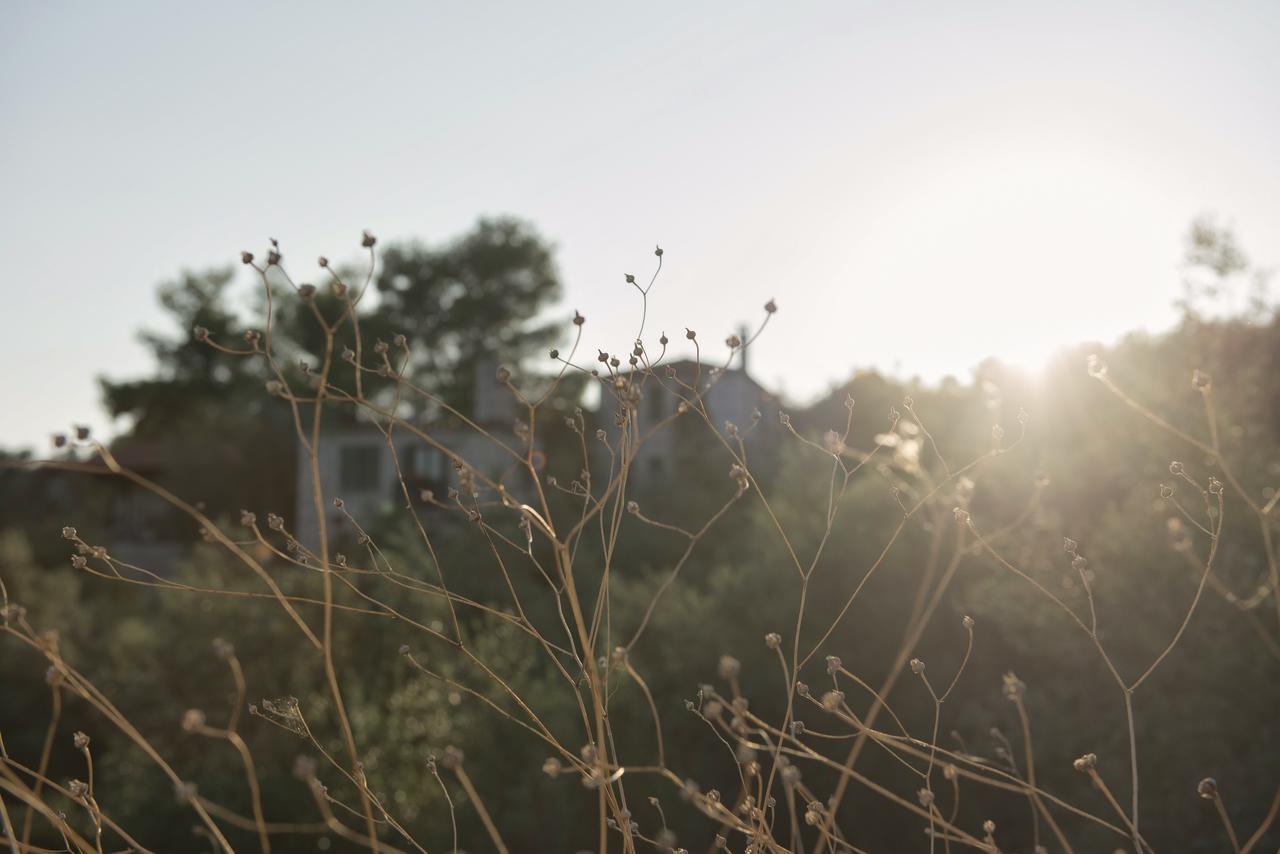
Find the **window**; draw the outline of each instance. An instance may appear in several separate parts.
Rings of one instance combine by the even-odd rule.
[[[652,423],[660,420],[664,417],[666,410],[666,402],[663,398],[663,390],[655,383],[647,390],[648,398],[648,417]]]
[[[441,481],[444,475],[443,456],[438,450],[416,443],[405,450],[402,461],[402,467],[406,478],[415,480],[434,481]]]
[[[339,481],[341,490],[349,492],[369,492],[377,490],[380,482],[380,448],[375,445],[357,445],[344,447],[340,450],[339,469]]]

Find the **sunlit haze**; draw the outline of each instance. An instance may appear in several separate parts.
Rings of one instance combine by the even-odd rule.
[[[151,367],[136,332],[165,326],[153,289],[182,270],[228,264],[275,236],[298,277],[311,277],[316,255],[356,259],[361,228],[394,239],[448,240],[488,213],[525,217],[555,244],[566,293],[554,316],[587,315],[586,346],[621,351],[634,333],[640,303],[622,276],[651,274],[655,243],[665,248],[664,269],[650,299],[649,331],[695,329],[719,359],[722,339],[774,297],[781,309],[751,356],[751,370],[767,385],[804,402],[861,366],[932,379],[966,372],[987,355],[1034,368],[1061,346],[1172,324],[1184,234],[1196,215],[1217,213],[1261,266],[1275,266],[1280,220],[1279,4],[933,4],[755,4],[218,4],[9,2],[0,7],[0,255],[4,260],[0,446],[35,444],[75,421],[106,429],[94,376],[137,376]]]

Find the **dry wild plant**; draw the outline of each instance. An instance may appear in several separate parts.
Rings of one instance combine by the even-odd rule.
[[[514,442],[493,433],[413,381],[405,337],[370,345],[361,336],[357,310],[375,272],[375,237],[363,234],[368,263],[362,282],[350,284],[323,258],[319,260],[340,310],[328,317],[317,304],[316,287],[289,279],[275,240],[264,263],[241,254],[261,280],[266,301],[265,327],[237,347],[195,334],[226,357],[263,360],[271,376],[265,391],[287,403],[308,466],[317,532],[306,543],[273,513],[263,529],[251,512],[239,517],[247,535],[226,530],[199,508],[122,465],[84,430],[63,441],[98,455],[98,465],[62,460],[30,463],[78,470],[106,468],[180,510],[253,576],[321,661],[332,706],[331,734],[317,735],[299,703],[289,696],[245,705],[250,690],[232,645],[214,642],[236,688],[225,722],[193,709],[180,718],[184,731],[231,745],[242,761],[251,814],[244,815],[199,794],[99,688],[4,593],[3,633],[45,656],[54,705],[43,752],[33,763],[0,750],[0,825],[12,851],[29,851],[33,822],[48,822],[70,851],[149,850],[113,819],[95,788],[90,738],[77,732],[72,746],[83,756],[84,776],[64,785],[47,775],[64,691],[87,702],[166,774],[218,850],[231,851],[223,827],[254,831],[262,852],[279,836],[330,834],[375,851],[426,851],[403,824],[375,776],[366,775],[334,659],[334,617],[392,616],[421,634],[421,645],[399,649],[411,669],[471,697],[546,746],[545,763],[516,773],[578,779],[595,806],[598,851],[684,851],[667,826],[661,798],[649,797],[651,820],[639,820],[629,782],[657,777],[716,829],[714,848],[735,853],[860,851],[840,820],[842,800],[857,789],[919,819],[922,851],[1001,850],[1001,830],[991,821],[967,827],[958,819],[962,794],[983,788],[1027,798],[1039,850],[1075,850],[1060,821],[1066,815],[1111,832],[1116,846],[1151,851],[1142,833],[1141,786],[1133,711],[1148,679],[1176,647],[1212,577],[1229,494],[1257,518],[1271,582],[1263,597],[1280,588],[1271,517],[1280,495],[1261,506],[1239,484],[1220,449],[1211,383],[1197,372],[1209,436],[1205,441],[1169,423],[1114,384],[1100,360],[1092,358],[1087,370],[1118,399],[1213,463],[1226,479],[1201,481],[1179,461],[1168,469],[1204,506],[1184,506],[1168,484],[1161,491],[1185,518],[1183,552],[1196,564],[1200,582],[1179,629],[1139,673],[1121,673],[1099,635],[1086,558],[1069,538],[1064,550],[1087,595],[1088,613],[1079,613],[996,547],[1030,512],[995,530],[970,513],[968,499],[985,466],[1023,441],[1028,418],[1021,412],[1012,442],[997,425],[988,451],[961,463],[944,459],[908,397],[890,412],[890,427],[869,450],[848,445],[856,408],[850,399],[845,427],[814,441],[795,430],[787,413],[754,414],[750,425],[715,424],[706,397],[778,310],[770,300],[754,333],[727,339],[728,360],[705,366],[695,332],[685,334],[698,357],[690,374],[668,364],[665,334],[655,352],[645,330],[649,296],[661,270],[662,250],[647,286],[627,277],[641,297],[640,326],[623,359],[603,351],[584,364],[579,358],[586,319],[576,313],[567,355],[551,351],[558,373],[535,395],[503,367],[496,374],[520,412]],[[1051,602],[1090,644],[1115,681],[1112,698],[1128,720],[1129,779],[1103,780],[1092,753],[1073,763],[1103,795],[1110,810],[1097,815],[1038,785],[1030,723],[1019,678],[1007,674],[1003,687],[1020,720],[1024,766],[1007,769],[938,742],[943,706],[961,679],[973,647],[975,620],[966,616],[959,627],[968,645],[956,673],[936,674],[914,652],[965,555],[981,554]],[[703,684],[686,706],[731,753],[739,771],[736,791],[701,790],[697,768],[683,767],[664,750],[662,714],[629,654],[691,554],[731,505],[756,501],[787,556],[801,604],[761,640],[776,658],[782,718],[761,717],[740,689],[738,660],[723,655],[714,684]],[[433,578],[396,569],[321,477],[320,451],[331,406],[356,412],[387,440],[408,519],[430,561]],[[930,521],[929,561],[889,677],[875,686],[847,668],[827,642],[911,524]],[[637,452],[678,419],[699,425],[717,446],[734,490],[724,506],[692,524],[650,519],[629,492]],[[901,517],[829,626],[806,624],[809,587],[851,484],[858,477],[884,478]],[[829,467],[830,485],[817,546],[802,552],[757,481],[745,438],[767,418],[778,418],[784,433]],[[532,706],[480,654],[458,614],[474,609],[504,621],[536,643],[579,713],[580,729],[571,740],[552,732]],[[633,632],[620,639],[609,621],[610,583],[625,516],[687,540]],[[314,795],[314,816],[266,816],[253,755],[240,733],[245,711],[305,739],[319,759],[300,759],[295,771]],[[459,516],[482,532],[489,545],[488,570],[506,578],[512,610],[503,612],[454,593],[419,511],[424,504]],[[597,384],[613,429],[597,431],[595,454],[581,412],[567,421],[580,440],[579,477],[566,487],[547,475],[538,436],[549,398],[572,371]],[[462,751],[451,747],[424,769],[423,784],[443,789],[455,844],[505,851],[501,815],[491,813],[465,769]],[[274,276],[310,307],[324,345],[302,384],[289,379],[273,344]],[[609,702],[618,680],[632,680],[647,699],[653,727],[653,754],[641,760],[619,756]],[[502,476],[453,451],[405,411],[427,404],[460,420],[508,461]],[[415,493],[397,458],[393,434],[407,435],[451,459],[457,480],[446,497]],[[117,559],[67,526],[73,565],[98,579],[187,591],[196,589]],[[932,729],[911,734],[887,699],[900,678],[919,681],[932,709]],[[536,625],[509,574],[517,560],[535,568],[558,620]],[[1241,841],[1213,780],[1205,778],[1198,793],[1215,804],[1232,851],[1252,851],[1280,810],[1280,791],[1262,824]],[[891,788],[858,770],[858,759],[869,746],[886,753],[918,780],[914,791]],[[450,619],[426,625],[378,596],[376,582],[442,602]],[[332,549],[330,504],[356,529],[369,561],[363,567]],[[428,663],[450,657],[488,683],[494,694],[467,687]],[[309,596],[285,593],[273,576],[290,565],[315,580]],[[487,838],[458,840],[455,809],[474,809]],[[675,399],[669,415],[642,427],[641,402],[657,394]],[[900,459],[901,439],[935,458],[928,467]],[[804,778],[811,767],[838,781],[830,791],[815,791]],[[552,492],[572,498],[573,513],[553,513]],[[445,776],[462,788],[465,806],[450,798]],[[588,538],[600,538],[589,563],[578,547]],[[335,732],[344,748],[337,756],[323,748]],[[340,387],[335,375],[349,364],[353,382]],[[805,670],[820,675],[821,688],[800,681]],[[322,777],[350,796],[350,804],[332,794]],[[239,591],[203,589],[201,596],[242,595]],[[83,814],[67,816],[57,806],[69,801]],[[373,376],[392,393],[370,392]],[[340,330],[354,343],[339,350]]]

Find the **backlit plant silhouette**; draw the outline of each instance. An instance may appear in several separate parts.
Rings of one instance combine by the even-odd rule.
[[[236,805],[215,802],[179,774],[94,679],[61,654],[57,636],[40,630],[39,603],[3,602],[3,630],[10,647],[26,646],[46,658],[53,706],[41,756],[3,755],[0,765],[0,821],[13,851],[39,850],[29,840],[53,835],[71,851],[149,850],[112,818],[112,796],[95,785],[94,763],[113,746],[59,730],[62,697],[70,694],[92,707],[165,775],[215,848],[230,851],[229,827],[264,851],[317,835],[377,851],[428,850],[365,755],[371,750],[347,710],[362,655],[402,655],[402,679],[437,683],[492,716],[506,739],[516,732],[546,748],[542,767],[511,767],[501,782],[469,777],[463,744],[445,745],[421,767],[421,791],[438,792],[446,809],[432,819],[453,849],[506,851],[501,812],[487,807],[481,784],[519,788],[548,775],[591,803],[596,850],[685,851],[667,821],[678,811],[700,814],[717,850],[744,852],[858,851],[859,826],[841,810],[852,793],[914,818],[922,834],[900,850],[1003,850],[1005,829],[961,809],[974,795],[1024,799],[1037,850],[1073,851],[1079,827],[1135,851],[1152,850],[1143,833],[1143,785],[1133,707],[1148,700],[1143,687],[1184,639],[1205,595],[1226,595],[1256,622],[1269,654],[1276,656],[1276,627],[1253,612],[1280,605],[1274,515],[1280,492],[1264,503],[1242,484],[1223,453],[1212,381],[1201,372],[1191,379],[1205,406],[1202,425],[1171,424],[1118,385],[1097,357],[1086,368],[1123,405],[1182,443],[1197,462],[1170,461],[1168,482],[1153,485],[1177,515],[1173,546],[1198,578],[1180,625],[1135,668],[1117,665],[1100,630],[1086,546],[1067,537],[1058,560],[1071,567],[1083,597],[1061,597],[1006,548],[1048,485],[1038,478],[1025,510],[1007,518],[987,518],[970,502],[983,478],[1036,430],[1028,414],[992,427],[986,450],[967,460],[948,459],[909,396],[885,413],[865,413],[850,398],[845,422],[811,437],[784,411],[755,411],[747,424],[718,421],[706,402],[779,308],[766,303],[754,332],[727,337],[722,361],[704,362],[699,335],[685,331],[694,360],[671,362],[667,337],[645,329],[663,252],[647,285],[627,276],[640,298],[637,336],[616,351],[583,356],[586,319],[576,314],[547,376],[499,367],[495,378],[515,403],[510,431],[495,431],[414,382],[414,355],[404,336],[366,341],[358,309],[376,270],[375,238],[363,235],[368,267],[355,282],[321,258],[324,285],[293,283],[274,240],[264,260],[241,256],[260,279],[266,307],[262,328],[233,343],[195,334],[228,359],[260,360],[269,375],[263,391],[291,410],[316,529],[303,534],[279,509],[263,520],[244,510],[233,525],[123,465],[85,431],[62,440],[82,456],[29,463],[119,477],[171,504],[239,566],[246,584],[205,589],[121,560],[68,525],[73,567],[102,582],[150,587],[172,595],[268,599],[318,662],[328,702],[317,711],[267,685],[251,684],[232,644],[213,640],[233,695],[227,713],[174,709],[174,726],[236,756],[243,767],[244,798]],[[1092,752],[1074,761],[1083,786],[1071,792],[1042,788],[1024,682],[1008,672],[1001,687],[1020,725],[992,759],[942,738],[982,626],[969,615],[944,628],[962,651],[957,667],[941,669],[924,660],[920,645],[964,562],[980,561],[1043,598],[1110,675],[1114,690],[1095,700],[1123,711],[1129,748],[1124,778],[1105,779]],[[775,570],[796,591],[797,608],[782,605],[758,634],[776,672],[750,681],[770,692],[751,695],[735,650],[714,650],[720,665],[679,709],[660,707],[633,652],[650,632],[705,538],[747,504],[785,558]],[[419,551],[411,565],[398,560],[322,476],[321,455],[334,410],[381,434],[395,464],[400,510]],[[925,538],[923,574],[886,679],[872,682],[846,665],[831,642],[908,536]],[[870,481],[896,509],[897,523],[877,534],[877,558],[853,571],[855,582],[832,619],[815,617],[814,585],[825,549],[847,518],[851,488]],[[716,484],[689,477],[680,488],[705,492],[713,508],[701,518],[670,517],[665,504],[637,493],[637,460],[658,435],[677,429],[698,433]],[[305,746],[293,771],[315,801],[308,815],[272,815],[264,805],[259,764],[242,733],[249,726],[273,726]],[[803,534],[773,505],[752,441],[766,430],[777,432],[824,486],[825,501],[808,507]],[[1256,531],[1269,579],[1255,595],[1236,597],[1213,573],[1230,515],[1247,516]],[[575,724],[554,723],[485,650],[490,631],[549,669]],[[730,790],[703,787],[704,769],[667,749],[672,716],[695,718],[737,779]],[[273,343],[273,312],[279,299],[303,300],[323,337],[319,353],[281,354]],[[624,564],[633,539],[658,536],[681,544],[654,587],[628,586]],[[405,438],[446,456],[453,470],[446,495],[418,488],[400,460]],[[1217,784],[1207,777],[1197,789],[1222,818],[1223,839],[1235,852],[1255,849],[1280,810],[1279,788],[1260,827],[1234,828]],[[461,455],[414,413],[445,413],[488,445],[484,462]],[[585,379],[600,396],[598,429],[584,412],[550,406],[565,379]],[[464,565],[442,559],[436,531],[450,517],[476,534]],[[510,599],[500,608],[459,593],[459,579],[483,573],[501,579]],[[335,620],[370,622],[364,650],[343,649],[335,642]],[[84,773],[68,783],[49,776],[51,754],[70,750],[82,755]],[[858,763],[867,751],[890,757],[902,776],[874,779]],[[881,425],[873,445],[858,448],[850,438],[857,418]],[[615,597],[639,590],[646,600],[615,620]],[[616,707],[623,688],[639,690],[643,715]],[[459,839],[458,816],[473,812],[483,835]],[[388,619],[414,640],[386,642]],[[671,402],[660,418],[646,417],[655,396]],[[546,439],[552,427],[572,437],[571,443]]]

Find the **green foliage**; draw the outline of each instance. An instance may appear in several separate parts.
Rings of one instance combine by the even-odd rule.
[[[1280,486],[1280,315],[1217,316],[1190,311],[1175,331],[1067,353],[1036,379],[993,361],[980,365],[973,382],[924,387],[865,372],[792,419],[807,445],[788,435],[773,476],[737,498],[713,441],[618,516],[620,550],[585,538],[574,562],[581,599],[604,613],[594,651],[634,666],[644,685],[616,667],[609,679],[610,717],[633,814],[647,832],[659,826],[646,798],[658,797],[681,846],[705,851],[715,827],[663,777],[644,773],[657,756],[656,709],[668,769],[727,794],[739,786],[736,752],[700,714],[704,683],[729,691],[716,673],[722,655],[734,658],[751,712],[776,722],[795,701],[798,717],[842,759],[850,741],[841,721],[785,689],[794,644],[814,696],[838,686],[859,715],[871,705],[867,689],[826,671],[827,654],[876,689],[896,678],[878,728],[927,737],[935,708],[926,686],[894,661],[901,648],[926,661],[935,688],[962,674],[942,708],[939,744],[1019,776],[1029,762],[1016,709],[1000,692],[1006,672],[1023,682],[1040,787],[1114,823],[1120,819],[1071,760],[1088,752],[1120,802],[1128,799],[1129,743],[1121,693],[1090,638],[1063,609],[1091,622],[1119,673],[1133,681],[1175,635],[1197,595],[1215,503],[1168,468],[1177,459],[1198,484],[1229,477],[1216,459],[1153,422],[1144,409],[1203,442],[1214,426],[1243,493],[1260,505]],[[570,686],[543,643],[576,649],[577,640],[546,590],[564,585],[552,555],[495,507],[481,507],[489,527],[436,513],[374,524],[358,562],[377,569],[341,575],[339,602],[371,613],[334,612],[334,660],[365,772],[400,822],[431,851],[452,844],[449,803],[426,763],[454,745],[511,850],[576,850],[596,845],[597,798],[569,771],[554,778],[537,771],[553,750],[517,722],[515,696],[569,749],[582,748],[581,677]],[[0,577],[37,627],[59,631],[61,648],[204,795],[243,816],[252,808],[231,745],[181,730],[182,711],[198,707],[217,727],[238,708],[231,672],[210,647],[215,637],[235,644],[252,702],[293,695],[327,754],[344,751],[319,658],[250,570],[219,548],[201,545],[155,588],[87,576],[33,552],[29,536],[9,531],[0,541]],[[1222,826],[1195,782],[1211,775],[1224,787],[1229,816],[1245,834],[1262,822],[1277,780],[1280,649],[1268,569],[1257,515],[1228,491],[1212,575],[1179,643],[1135,695],[1135,735],[1142,771],[1144,835],[1157,850],[1222,851]],[[360,320],[369,336],[407,335],[424,385],[466,398],[474,365],[496,353],[515,358],[546,342],[547,329],[522,322],[557,292],[550,252],[525,225],[490,220],[447,248],[390,247],[376,283],[381,298]],[[83,772],[65,743],[76,728],[94,736],[105,809],[158,851],[191,848],[190,817],[145,757],[83,703],[68,699],[50,776],[63,781]],[[243,418],[238,394],[258,396],[263,377],[203,356],[193,340],[153,340],[166,369],[147,383],[107,385],[113,406],[137,416],[137,434],[164,436],[197,414]],[[318,820],[313,793],[293,774],[298,756],[317,752],[293,733],[241,713],[271,820]],[[41,751],[50,697],[40,656],[27,648],[0,658],[0,726],[9,754],[29,760]],[[995,820],[1003,850],[1028,851],[1050,839],[1021,794],[968,786],[958,811],[965,827]],[[854,787],[840,819],[862,850],[900,850],[921,840],[922,820]],[[176,316],[221,338],[242,332],[224,305],[226,277],[186,277],[163,297]],[[276,583],[316,625],[317,572],[243,535]],[[566,391],[550,419],[547,472],[567,486],[588,463],[578,432],[560,425],[575,399]],[[1245,271],[1242,252],[1203,223],[1192,235],[1191,262],[1226,278]],[[912,800],[921,781],[886,749],[872,748],[859,759],[857,771]],[[868,455],[843,493],[823,434],[851,423],[845,450]],[[442,774],[465,845],[484,848],[484,830],[453,776]],[[1082,850],[1111,850],[1128,840],[1061,811],[1058,818]],[[447,606],[419,593],[437,583],[436,567],[446,569],[470,655],[457,655]],[[312,308],[295,302],[280,308],[281,334],[309,353],[316,341],[290,331]],[[573,521],[587,502],[567,488],[551,492],[552,518]],[[1084,370],[1091,351],[1137,405],[1129,407]],[[977,532],[1026,578],[1019,578],[967,533],[950,508],[967,508]],[[832,791],[835,772],[813,762],[802,778],[816,793]],[[331,797],[354,808],[359,794],[345,779],[325,773]],[[223,519],[245,500],[219,494],[208,509]],[[273,836],[279,850],[312,850],[314,838]],[[1197,369],[1210,377],[1212,408],[1190,378]],[[798,639],[799,574],[811,571]],[[1073,538],[1088,567],[1073,567],[1062,538]],[[253,850],[252,832],[228,830],[237,849]],[[916,640],[907,628],[926,609],[933,617]],[[267,419],[258,423],[265,439],[289,429]],[[691,533],[722,507],[725,515],[696,538]],[[77,829],[87,826],[82,811],[63,799]],[[260,497],[263,477],[234,484]],[[780,651],[765,644],[768,632],[782,633]],[[962,617],[975,619],[970,652]],[[24,495],[7,479],[3,501]],[[316,296],[322,314],[335,308],[331,297]],[[955,543],[955,565],[936,559]],[[39,844],[62,845],[44,827]]]
[[[409,371],[422,385],[463,412],[472,411],[473,376],[478,363],[489,360],[514,364],[549,345],[556,333],[550,323],[529,322],[560,295],[561,287],[551,248],[529,224],[510,218],[481,219],[472,231],[450,244],[437,248],[418,243],[390,246],[383,254],[375,284],[379,296],[378,307],[368,322],[371,335],[388,338],[397,333],[408,336],[414,354]]]

